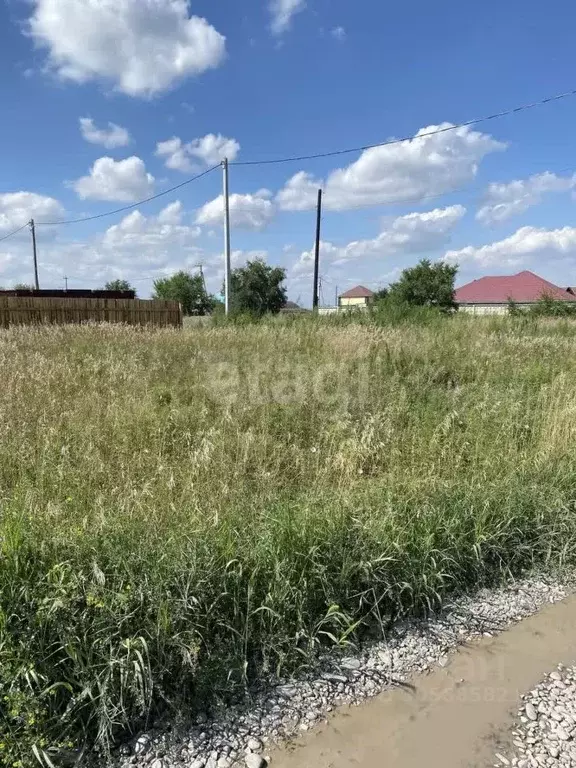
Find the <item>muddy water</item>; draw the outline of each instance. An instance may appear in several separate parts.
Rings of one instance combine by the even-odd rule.
[[[359,707],[346,708],[337,712],[327,725],[308,733],[293,745],[272,753],[272,768],[350,768],[358,766],[396,768],[435,768],[487,767],[495,764],[494,752],[509,749],[511,741],[510,731],[516,714],[520,695],[531,688],[558,663],[574,663],[576,659],[576,596],[550,606],[494,638],[484,638],[460,649],[450,656],[446,666],[412,680],[411,687],[387,691]]]

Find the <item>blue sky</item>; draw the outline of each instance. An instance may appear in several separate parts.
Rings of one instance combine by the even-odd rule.
[[[2,92],[0,203],[0,238],[33,217],[39,224],[105,213],[167,189],[216,164],[224,154],[239,162],[325,152],[413,135],[538,100],[576,87],[572,73],[575,6],[561,0],[546,9],[533,0],[467,4],[446,0],[440,6],[417,0],[407,5],[345,0],[220,0],[9,0],[0,6],[0,65]],[[576,284],[575,170],[573,156],[575,97],[493,121],[354,154],[295,163],[231,167],[233,264],[258,256],[286,267],[291,298],[310,303],[315,190],[322,185],[325,196],[322,239],[323,300],[328,304],[336,291],[360,282],[376,288],[422,257],[443,258],[460,265],[459,283],[478,276],[531,269],[562,285]],[[220,170],[131,212],[71,226],[38,226],[41,286],[83,285],[95,287],[116,276],[134,281],[141,296],[149,295],[153,278],[202,263],[212,290],[219,290],[222,274],[221,177]],[[0,285],[30,280],[30,236],[26,230],[0,243]]]

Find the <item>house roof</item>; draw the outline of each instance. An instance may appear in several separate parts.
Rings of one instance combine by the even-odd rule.
[[[505,303],[510,299],[519,303],[527,303],[536,302],[545,295],[555,300],[568,301],[576,301],[576,296],[564,288],[559,287],[542,278],[530,271],[523,271],[515,275],[507,276],[488,276],[473,281],[455,290],[455,301],[460,304],[464,303],[477,304]]]
[[[370,290],[362,285],[358,285],[350,289],[344,293],[340,295],[340,298],[372,298],[375,294]]]

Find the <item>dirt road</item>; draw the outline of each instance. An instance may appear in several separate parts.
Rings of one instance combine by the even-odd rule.
[[[388,691],[362,706],[340,710],[327,725],[308,733],[294,745],[272,753],[273,768],[344,768],[368,767],[405,768],[487,768],[495,763],[494,752],[510,744],[510,732],[521,694],[526,692],[559,663],[574,663],[576,659],[576,595],[562,602],[551,605],[494,638],[485,638],[452,654],[446,666],[412,680],[412,687]]]

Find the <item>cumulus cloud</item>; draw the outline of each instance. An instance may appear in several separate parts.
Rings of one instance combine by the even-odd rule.
[[[112,226],[106,230],[102,240],[104,247],[109,248],[115,251],[126,249],[146,249],[189,246],[200,235],[201,231],[199,227],[193,227],[183,223],[183,212],[181,202],[177,201],[167,206],[156,216],[145,216],[138,209],[132,212],[122,219],[120,223]]]
[[[109,157],[104,157],[97,159],[90,171],[89,175],[82,177],[73,183],[73,187],[81,199],[91,199],[124,202],[133,202],[152,195],[154,187],[154,177],[146,171],[144,162],[138,157],[134,156],[118,161]]]
[[[97,287],[114,278],[122,278],[134,283],[140,296],[149,295],[154,279],[172,274],[181,269],[195,271],[199,262],[208,263],[215,254],[206,251],[198,245],[201,228],[193,224],[191,214],[183,209],[181,202],[175,201],[166,206],[157,214],[147,215],[138,210],[133,211],[102,232],[80,242],[61,239],[70,233],[67,229],[54,233],[56,239],[48,239],[43,228],[42,245],[39,251],[41,284],[45,286],[61,286],[63,274],[73,275],[72,287]],[[30,255],[29,232],[22,240],[15,237],[0,244],[0,284],[6,285],[18,282],[30,282]],[[213,276],[223,262],[219,257],[212,270]]]
[[[263,189],[253,194],[231,194],[229,200],[231,226],[246,229],[259,231],[264,229],[272,220],[275,214],[274,204],[271,200],[271,194],[269,190]],[[224,207],[223,195],[205,204],[198,212],[196,218],[196,224],[212,226],[222,223]]]
[[[484,267],[491,266],[516,266],[525,262],[533,257],[576,255],[576,227],[567,227],[553,230],[528,226],[519,229],[511,236],[491,244],[480,246],[470,246],[460,249],[447,251],[444,258],[451,263],[468,263]]]
[[[271,29],[274,35],[281,35],[289,29],[291,25],[293,17],[298,13],[304,10],[306,6],[306,0],[270,0],[269,9],[271,16]]]
[[[81,132],[83,137],[87,142],[100,145],[110,149],[126,146],[130,143],[131,139],[128,130],[109,121],[107,128],[97,128],[94,122],[91,118],[79,118]]]
[[[347,35],[345,28],[341,26],[337,26],[330,31],[330,35],[335,39],[341,42],[345,40]]]
[[[60,220],[64,214],[64,210],[60,202],[53,198],[26,191],[0,194],[0,235],[5,234],[23,225],[33,218],[36,222]]]
[[[225,57],[225,38],[203,18],[189,14],[189,0],[32,0],[34,8],[29,21],[29,32],[37,44],[48,50],[48,66],[62,79],[82,83],[93,80],[102,80],[112,83],[116,89],[131,96],[150,97],[168,90],[184,77],[196,75],[219,65]]]
[[[155,215],[145,215],[138,209],[131,212],[120,221],[94,237],[90,242],[60,242],[41,249],[42,271],[44,275],[52,275],[52,282],[60,281],[62,275],[71,273],[76,277],[76,286],[102,284],[110,279],[121,278],[133,281],[142,296],[149,292],[154,278],[168,275],[180,269],[192,269],[205,254],[197,244],[201,229],[186,222],[187,217],[179,201],[175,201]]]
[[[568,177],[561,177],[547,171],[522,180],[516,180],[509,183],[494,183],[490,184],[484,197],[484,204],[477,212],[476,219],[484,224],[491,225],[504,221],[515,215],[521,214],[533,206],[540,203],[545,193],[566,191],[574,188],[576,181],[576,175]]]
[[[327,241],[320,244],[323,263],[329,262],[333,267],[368,258],[379,258],[431,251],[446,245],[454,228],[466,213],[466,209],[459,204],[441,209],[436,209],[423,213],[413,213],[394,219],[376,238],[353,241],[341,247]],[[310,274],[313,262],[313,251],[304,251],[292,269],[294,274]]]
[[[174,137],[166,141],[157,143],[156,155],[164,159],[166,167],[183,172],[190,172],[200,164],[207,166],[215,166],[225,158],[231,161],[235,160],[240,149],[240,144],[234,139],[225,137],[220,134],[209,134],[185,144],[180,138]]]
[[[316,204],[317,189],[323,186],[325,209],[338,211],[363,206],[409,200],[415,201],[424,197],[448,192],[475,178],[480,161],[489,153],[504,149],[505,145],[486,134],[463,127],[431,135],[425,135],[451,127],[449,122],[436,126],[432,125],[419,130],[417,138],[365,150],[357,161],[346,167],[333,171],[326,180],[317,179],[305,171],[300,171],[291,178],[277,196],[278,205],[284,210],[300,211],[312,209]]]

